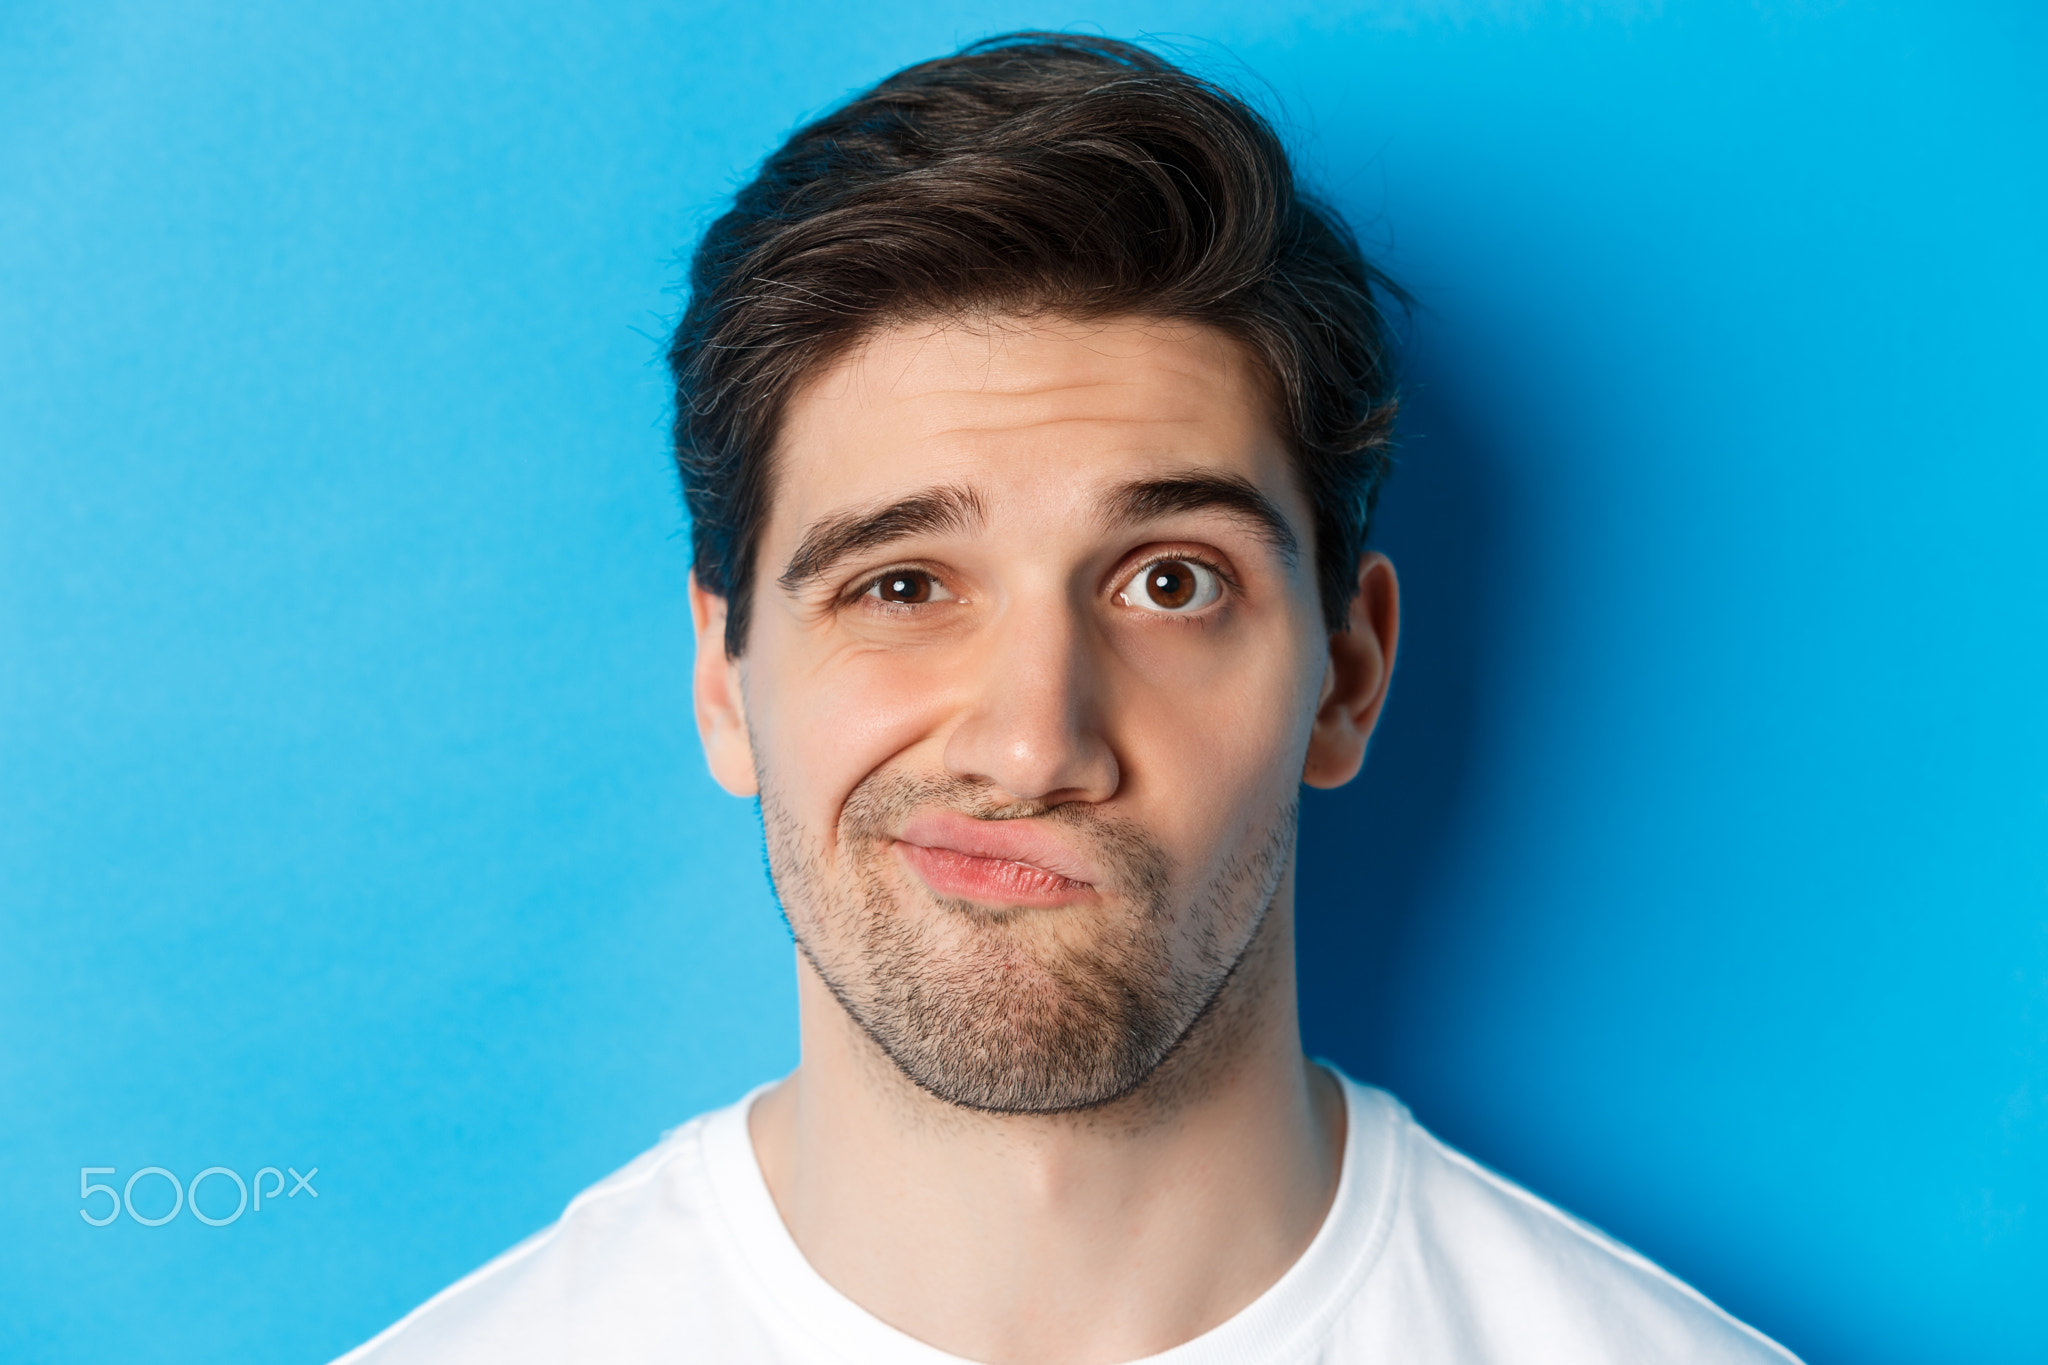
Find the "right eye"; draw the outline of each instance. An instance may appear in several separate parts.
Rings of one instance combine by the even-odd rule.
[[[900,569],[886,572],[869,584],[863,595],[873,598],[888,605],[913,606],[927,603],[944,596],[944,585],[933,575],[926,571],[911,569]]]
[[[1214,602],[1222,595],[1222,583],[1215,570],[1195,560],[1171,557],[1151,562],[1127,580],[1118,594],[1118,600],[1125,605],[1154,613],[1191,615]]]

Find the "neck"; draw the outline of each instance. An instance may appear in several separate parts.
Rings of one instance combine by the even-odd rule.
[[[913,1087],[846,1015],[815,972],[799,957],[803,1063],[754,1105],[750,1128],[763,1173],[787,1228],[813,1267],[834,1287],[884,1321],[945,1351],[979,1361],[1091,1365],[1146,1356],[1185,1342],[1232,1316],[1277,1280],[1311,1242],[1334,1195],[1341,1162],[1343,1110],[1336,1084],[1302,1056],[1296,1016],[1291,913],[1283,895],[1211,1010],[1153,1078],[1124,1100],[1075,1115],[988,1115],[952,1107]]]

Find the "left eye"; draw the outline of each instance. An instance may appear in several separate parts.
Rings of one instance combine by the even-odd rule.
[[[1210,605],[1221,596],[1221,581],[1215,571],[1194,561],[1182,559],[1162,559],[1146,565],[1123,584],[1117,599],[1126,605],[1149,611],[1176,614],[1189,614]]]
[[[865,594],[890,605],[903,606],[921,605],[942,598],[946,592],[945,586],[932,574],[920,570],[908,569],[888,572],[867,586]]]

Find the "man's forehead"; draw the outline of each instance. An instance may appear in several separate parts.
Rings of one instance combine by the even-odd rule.
[[[785,412],[771,519],[790,533],[814,516],[940,485],[973,486],[994,510],[1020,503],[1091,503],[1136,480],[1203,469],[1240,478],[1287,501],[1287,463],[1262,376],[1236,342],[1208,328],[1131,320],[1090,323],[1006,319],[966,324],[902,326],[877,332],[798,392]]]
[[[1130,317],[1084,320],[1059,317],[990,315],[895,324],[871,330],[821,372],[814,384],[847,400],[875,404],[910,399],[928,392],[955,392],[992,398],[1025,397],[1064,386],[1182,381],[1202,385],[1249,378],[1249,356],[1235,339],[1210,326],[1186,321]]]

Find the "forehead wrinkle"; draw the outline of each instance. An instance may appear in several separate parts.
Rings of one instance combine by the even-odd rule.
[[[1174,410],[1188,405],[1190,397],[1197,402],[1213,397],[1219,385],[1229,385],[1228,377],[1203,375],[1192,370],[1168,369],[1141,374],[1093,372],[1081,374],[1029,377],[998,384],[986,378],[983,383],[935,382],[910,390],[896,389],[889,394],[888,401],[903,405],[942,403],[978,404],[1008,409],[1038,403],[1049,405],[1062,401],[1085,404],[1090,394],[1121,404],[1134,392],[1147,404],[1156,405],[1169,395]]]
[[[1141,429],[1152,428],[1180,427],[1206,431],[1210,425],[1195,419],[1165,421],[1147,418],[1111,418],[1095,416],[1050,417],[1025,423],[1007,422],[959,423],[919,433],[917,440],[936,443],[952,440],[977,441],[986,437],[1016,437],[1079,426]],[[1158,442],[1147,442],[1145,448],[1157,447]]]
[[[1121,381],[1114,384],[1066,384],[1039,387],[1031,391],[998,393],[956,389],[926,392],[899,404],[914,414],[915,441],[941,443],[949,439],[1017,436],[1063,428],[1090,427],[1129,432],[1184,430],[1212,433],[1219,427],[1219,414],[1203,410],[1198,401],[1179,401],[1162,408],[1152,385]],[[1078,402],[1061,395],[1086,394]]]
[[[986,517],[985,503],[977,491],[967,486],[940,486],[877,506],[832,513],[812,523],[805,530],[777,584],[791,593],[829,572],[834,565],[853,555],[915,535],[970,529],[983,523]]]
[[[990,361],[968,376],[949,367],[936,374],[921,372],[914,362],[904,361],[887,380],[855,378],[861,392],[841,390],[841,397],[866,406],[907,409],[978,407],[1004,414],[1031,407],[1129,410],[1134,397],[1144,416],[1122,416],[1106,420],[1163,421],[1201,419],[1181,416],[1186,409],[1212,406],[1220,393],[1246,388],[1245,376],[1231,372],[1215,372],[1199,364],[1154,363],[1138,373],[1112,363],[1034,373],[1029,364],[1011,368]]]
[[[998,383],[994,367],[982,375],[980,383],[944,382],[914,392],[918,395],[967,395],[988,400],[1024,399],[1073,390],[1156,389],[1161,376],[1192,388],[1207,389],[1224,376],[1202,374],[1198,367],[1161,366],[1137,375],[1108,366],[1090,367],[1083,372],[1021,377]]]

